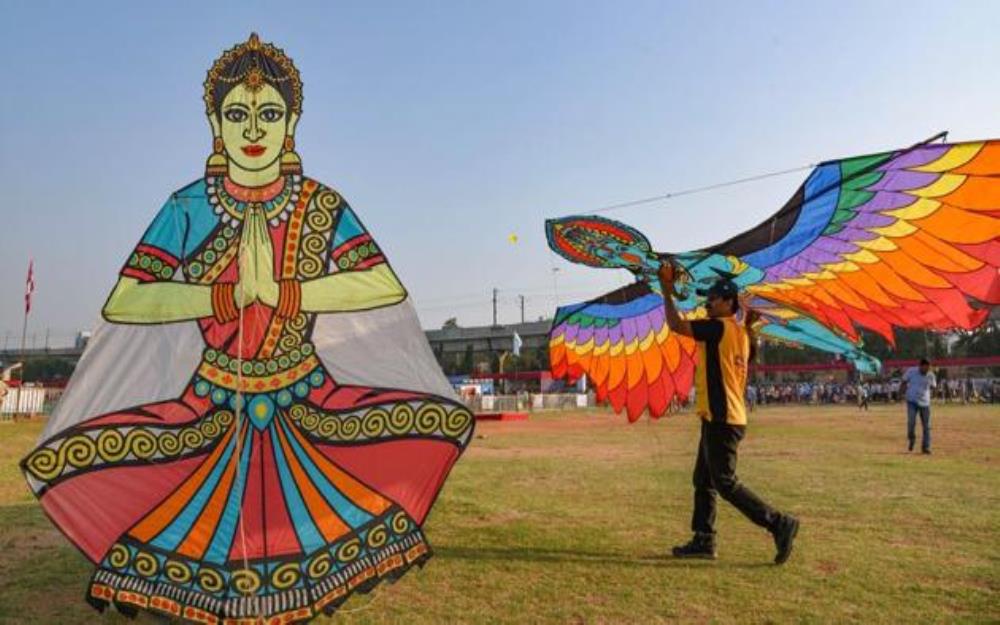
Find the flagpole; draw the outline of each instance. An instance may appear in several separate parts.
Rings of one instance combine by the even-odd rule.
[[[22,364],[16,371],[19,381],[19,385],[14,389],[12,419],[16,422],[20,406],[21,394],[24,378],[24,358],[28,312],[29,311],[25,310],[22,327],[19,354]]]
[[[26,338],[26,331],[29,312],[30,314],[30,298],[34,291],[33,276],[33,258],[29,263],[29,267],[25,291],[25,303],[19,353],[21,360],[21,366],[18,371],[19,384],[15,390],[14,402],[12,418],[16,421],[20,407],[20,403],[24,381]]]

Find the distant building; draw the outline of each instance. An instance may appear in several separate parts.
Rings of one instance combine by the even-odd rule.
[[[503,372],[510,372],[512,365],[522,370],[544,370],[548,368],[548,335],[551,325],[550,319],[541,321],[511,324],[498,326],[461,327],[451,324],[441,330],[425,330],[427,339],[444,372],[448,374],[483,373],[499,373],[501,355],[513,351],[515,333],[521,338],[521,356],[506,366]]]
[[[75,348],[82,352],[91,338],[93,333],[89,331],[81,331],[77,333],[75,340]]]

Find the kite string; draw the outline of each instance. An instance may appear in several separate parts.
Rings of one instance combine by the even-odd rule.
[[[735,179],[694,187],[667,192],[659,195],[608,205],[589,211],[585,214],[597,214],[629,207],[636,206],[719,189],[762,180],[798,172],[816,167],[817,163],[810,163],[787,169],[773,171]]]
[[[237,377],[235,427],[236,444],[235,448],[237,488],[243,489],[242,462],[242,425],[240,421],[243,407],[243,351],[245,307],[245,276],[238,276],[239,306],[237,341]],[[245,570],[249,570],[247,543],[243,513],[243,502],[241,497],[237,515],[240,535],[243,565]],[[239,254],[242,262],[238,263],[238,268],[245,265],[247,251],[243,246],[241,240]],[[255,604],[258,619],[262,616],[260,604],[258,600]],[[242,227],[247,228],[245,219]]]
[[[680,197],[761,180],[797,172],[816,167],[824,163],[811,163],[787,169],[773,171],[711,184],[668,192],[655,196],[609,205],[595,209],[585,214],[594,214]],[[947,130],[938,133],[929,138],[914,144],[892,157],[897,158],[920,147],[925,146],[940,140],[946,140],[949,134]],[[852,179],[869,172],[870,168],[864,168],[853,173],[849,178]],[[821,196],[824,191],[816,194]]]
[[[238,276],[238,284],[240,305],[238,307],[237,350],[237,387],[235,395],[236,399],[234,420],[235,434],[236,483],[238,488],[242,485],[244,477],[242,473],[242,427],[241,418],[243,399],[243,348],[245,309],[243,305],[245,293],[245,284],[243,276]],[[244,568],[249,570],[249,564],[245,526],[243,520],[243,504],[241,500],[237,513]],[[186,260],[187,235],[178,222],[180,217],[178,211],[174,209],[174,225],[182,243],[181,258]],[[188,210],[188,196],[174,192],[170,200],[176,209],[178,196],[182,201],[184,213]],[[247,250],[240,244],[239,253],[241,261],[245,261]],[[260,602],[255,602],[257,617],[262,617]],[[238,263],[238,267],[246,263]]]

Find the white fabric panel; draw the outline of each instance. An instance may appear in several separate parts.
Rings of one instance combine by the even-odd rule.
[[[50,417],[42,434],[42,441],[62,430],[94,417],[139,405],[178,398],[193,375],[199,363],[204,343],[197,324],[193,322],[153,325],[113,324],[101,320],[90,340],[61,399]]]
[[[45,426],[41,440],[88,419],[134,406],[179,398],[198,367],[205,344],[197,325],[194,321],[157,325],[118,324],[101,321],[87,345],[66,390]],[[408,299],[394,306],[361,312],[319,315],[311,338],[326,369],[338,383],[398,389],[432,394],[454,399],[456,395],[439,367],[411,303]]]
[[[102,321],[97,327],[59,403],[49,418],[41,438],[45,440],[60,431],[94,417],[140,405],[179,398],[195,372],[205,345],[196,322],[155,325],[114,324]],[[400,304],[371,311],[318,315],[312,337],[317,353],[327,370],[338,383],[414,391],[456,399],[454,391],[442,372],[427,342],[411,302],[407,299]]]
[[[319,315],[311,337],[317,352],[327,370],[338,383],[398,389],[432,394],[452,399],[456,398],[454,391],[442,372],[426,339],[411,301],[407,299],[399,304],[370,311]]]

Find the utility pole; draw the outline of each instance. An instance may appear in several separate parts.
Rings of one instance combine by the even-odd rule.
[[[525,322],[525,296],[521,295],[519,297],[520,301],[521,323],[524,324]]]
[[[498,295],[498,289],[493,287],[492,294],[493,320],[493,327],[498,326],[497,301]]]

